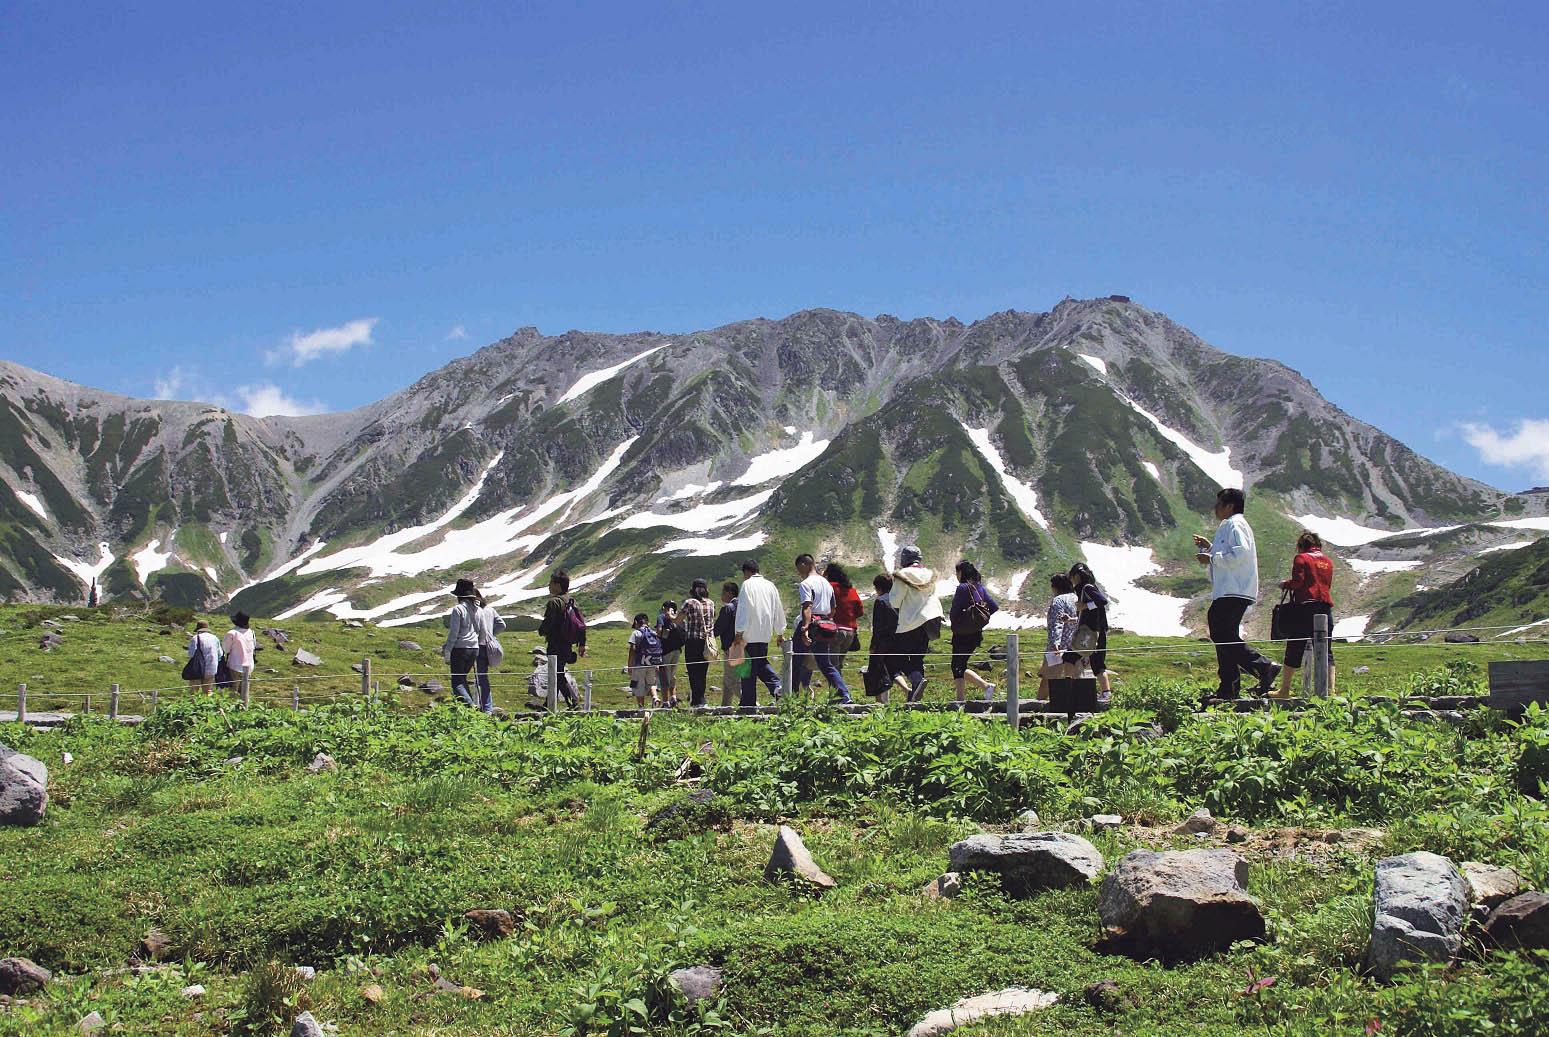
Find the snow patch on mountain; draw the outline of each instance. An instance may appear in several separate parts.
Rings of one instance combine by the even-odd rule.
[[[760,485],[790,475],[818,458],[829,445],[830,440],[816,440],[813,433],[809,431],[802,434],[800,441],[795,446],[775,449],[752,458],[746,471],[732,483],[737,486],[747,486]]]
[[[1380,560],[1346,559],[1347,563],[1362,577],[1363,582],[1378,575],[1396,572],[1408,571],[1418,568],[1423,563],[1418,560]]]
[[[218,573],[215,567],[206,565],[202,569],[214,585],[218,586],[220,581]]]
[[[1015,572],[1010,580],[1007,591],[1007,597],[1012,600],[1019,600],[1022,589],[1026,581],[1031,574],[1031,570]]]
[[[1154,426],[1160,435],[1178,447],[1208,476],[1214,480],[1223,488],[1240,488],[1244,486],[1244,474],[1230,465],[1230,447],[1224,447],[1219,451],[1210,451],[1195,443],[1182,433],[1166,425],[1159,419],[1123,393],[1117,393],[1120,399]]]
[[[768,539],[768,534],[760,530],[746,535],[716,538],[702,537],[681,538],[664,544],[657,553],[679,553],[691,556],[707,557],[751,551],[763,545]]]
[[[327,542],[321,540],[316,542],[300,554],[263,576],[244,585],[243,589],[276,579],[288,574],[301,566],[326,547]]]
[[[99,578],[116,560],[109,543],[99,542],[98,547],[100,554],[98,562],[90,563],[76,561],[57,554],[53,556],[59,564],[73,573],[87,586]]]
[[[1549,516],[1526,518],[1510,520],[1494,521],[1487,524],[1497,527],[1516,529],[1528,529],[1542,531],[1549,531]]]
[[[1138,586],[1138,580],[1161,570],[1154,560],[1152,549],[1138,546],[1113,546],[1083,541],[1080,545],[1084,557],[1093,570],[1100,584],[1110,595],[1109,619],[1112,626],[1145,636],[1186,636],[1191,632],[1182,620],[1188,600],[1158,593]]]
[[[974,428],[963,422],[963,428],[979,453],[999,476],[1007,492],[1027,518],[1046,531],[1050,530],[1050,524],[1037,505],[1037,494],[1033,487],[1010,473],[1001,454],[992,441],[988,428]]]
[[[25,505],[42,519],[48,522],[49,516],[40,498],[29,492],[12,489],[15,496]]]
[[[1046,625],[1046,617],[1041,615],[1029,615],[1012,612],[1002,608],[992,615],[986,629],[1003,630],[1019,630],[1041,628]]]
[[[1420,527],[1401,530],[1382,529],[1363,525],[1346,517],[1327,518],[1309,514],[1298,516],[1290,516],[1293,520],[1332,544],[1349,547],[1362,546],[1392,537],[1418,535],[1429,535],[1447,532],[1457,529],[1457,525],[1438,527]]]
[[[1518,541],[1493,546],[1485,548],[1478,552],[1480,555],[1500,552],[1518,550],[1532,546],[1537,541]]]
[[[139,582],[144,586],[149,576],[165,568],[172,556],[172,551],[163,552],[159,550],[161,539],[152,539],[144,548],[130,556],[135,567]],[[174,530],[168,542],[175,541],[176,530]]]
[[[1354,641],[1362,640],[1372,618],[1368,615],[1358,615],[1341,618],[1337,620],[1330,636],[1336,638],[1343,638]]]
[[[705,484],[688,484],[672,494],[659,498],[658,503],[673,502],[711,493],[717,490],[724,484],[720,481],[712,481]]]
[[[1100,358],[1088,354],[1078,353],[1078,357],[1087,363],[1103,377],[1107,377],[1108,372],[1106,362]]]
[[[1155,480],[1160,481],[1160,472],[1157,466],[1153,462],[1147,461],[1141,461],[1142,466],[1151,476]]]
[[[347,601],[347,594],[333,588],[328,588],[314,594],[302,602],[280,613],[275,617],[276,621],[284,621],[309,612],[320,611]]]
[[[899,544],[897,535],[885,527],[878,527],[877,532],[881,553],[882,569],[891,573],[896,563]]]
[[[770,499],[775,490],[768,490],[745,498],[714,504],[702,504],[686,511],[673,514],[646,512],[632,515],[618,524],[618,529],[642,529],[665,526],[691,532],[704,530],[737,522],[752,516]]]
[[[625,369],[666,347],[670,343],[664,343],[642,352],[614,366],[584,375],[573,384],[570,389],[557,400],[555,406],[562,405],[579,397],[595,387],[609,380]]]

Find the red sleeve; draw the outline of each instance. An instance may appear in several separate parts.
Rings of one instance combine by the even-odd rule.
[[[1284,585],[1289,589],[1296,590],[1310,593],[1315,585],[1315,576],[1306,554],[1298,554],[1293,561],[1292,574],[1291,579]]]

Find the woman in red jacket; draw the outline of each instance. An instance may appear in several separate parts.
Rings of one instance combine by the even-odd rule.
[[[1313,632],[1314,617],[1321,614],[1328,617],[1330,631],[1333,626],[1331,585],[1333,574],[1333,561],[1323,552],[1321,538],[1315,533],[1305,530],[1300,533],[1290,579],[1281,582],[1281,588],[1291,592],[1291,612],[1284,626],[1286,641],[1284,663],[1278,697],[1289,697],[1293,675],[1299,670]],[[1334,693],[1335,677],[1332,637],[1328,644],[1329,692]]]
[[[829,651],[836,665],[842,670],[845,655],[858,647],[858,623],[865,611],[860,597],[842,566],[837,563],[828,563],[823,574],[833,587],[835,604],[832,619],[838,629],[838,634],[831,643]]]

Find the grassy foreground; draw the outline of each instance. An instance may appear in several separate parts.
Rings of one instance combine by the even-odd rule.
[[[901,1034],[925,1011],[1014,983],[1060,992],[1061,1003],[1039,1014],[966,1032],[982,1034],[1541,1034],[1549,1030],[1549,957],[1475,955],[1451,970],[1417,970],[1384,988],[1361,976],[1374,856],[1419,848],[1518,868],[1538,888],[1549,882],[1549,813],[1539,797],[1549,773],[1549,717],[1534,714],[1520,727],[1482,710],[1465,727],[1406,722],[1392,706],[1354,710],[1337,699],[1304,714],[1170,714],[1161,684],[1150,695],[1172,730],[1156,738],[1149,711],[1122,707],[1070,734],[1039,728],[1018,732],[968,716],[887,711],[854,721],[815,712],[715,723],[658,713],[640,752],[640,725],[592,717],[500,722],[449,705],[409,714],[382,702],[345,701],[300,712],[175,702],[137,730],[85,719],[47,733],[0,726],[0,739],[49,763],[54,801],[42,827],[0,830],[0,955],[23,954],[65,975],[26,1005],[0,1008],[0,1034],[68,1034],[93,1009],[128,1034],[276,1033],[301,1005],[350,1034]],[[971,880],[956,901],[927,901],[918,890],[945,868],[948,845],[971,831],[1000,828],[1029,807],[1058,828],[1102,808],[1126,815],[1129,826],[1093,837],[1110,862],[1133,847],[1196,845],[1168,827],[1199,805],[1249,829],[1250,885],[1269,918],[1269,940],[1175,969],[1097,952],[1095,887],[1009,901],[994,885]],[[794,824],[840,887],[823,895],[761,877],[777,819]],[[686,1007],[664,981],[674,966],[720,964],[727,986],[714,1006]],[[170,936],[172,969],[143,977],[114,972],[153,925]],[[506,907],[521,921],[513,937],[480,943],[460,917],[477,907]],[[686,760],[715,804],[648,827],[653,812],[687,797],[677,778]],[[1119,999],[1100,1009],[1082,999],[1086,985],[1106,978],[1118,984]],[[319,750],[335,756],[338,772],[309,774],[305,766]],[[295,982],[292,965],[317,967],[314,981]],[[1376,827],[1330,842],[1324,831]]]

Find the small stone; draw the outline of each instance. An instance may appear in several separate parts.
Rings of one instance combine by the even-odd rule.
[[[1020,987],[1013,987],[999,991],[962,999],[954,1003],[951,1007],[930,1012],[916,1023],[908,1033],[908,1037],[936,1037],[990,1018],[1020,1015],[1050,1007],[1058,1000],[1058,994]]]
[[[713,1000],[719,993],[723,983],[723,973],[720,968],[706,965],[699,965],[675,970],[669,974],[669,982],[683,994],[687,1004],[692,1005],[702,1000]]]
[[[1225,838],[1228,843],[1238,844],[1246,841],[1249,834],[1247,830],[1238,826],[1232,826],[1227,831]]]
[[[315,967],[299,965],[294,967],[294,972],[296,976],[304,982],[310,982],[315,979],[317,973]]]
[[[204,986],[199,984],[193,984],[183,988],[180,995],[186,999],[192,1000],[202,997],[206,991]]]
[[[428,694],[436,694],[445,690],[444,684],[436,679],[430,679],[423,682],[419,685],[420,690]]]
[[[507,937],[513,934],[515,929],[515,921],[509,911],[502,909],[475,909],[465,912],[464,917],[482,938],[492,940]]]
[[[350,669],[357,674],[364,674],[365,670],[364,665],[360,663],[351,664]]]
[[[1123,824],[1122,816],[1115,814],[1097,814],[1086,820],[1085,825],[1090,831],[1110,831],[1119,829]]]
[[[926,884],[921,891],[922,895],[928,899],[954,899],[961,891],[961,875],[956,872],[947,872]]]
[[[20,957],[0,958],[0,994],[9,996],[24,995],[37,991],[50,981],[52,975],[49,970],[37,965],[29,959]]]
[[[416,685],[414,678],[408,675],[400,675],[397,681],[397,686],[402,689],[413,689]]]
[[[1042,828],[1041,820],[1036,810],[1028,809],[1019,814],[1016,820],[1017,824],[1022,831],[1036,831]]]
[[[315,654],[298,647],[293,658],[293,665],[314,667],[322,665],[322,661],[320,657]]]
[[[176,660],[169,656],[165,655],[160,655],[158,658],[158,662],[164,664],[176,664]]]
[[[311,1012],[304,1012],[295,1018],[291,1031],[291,1037],[326,1037],[324,1029]]]
[[[1202,834],[1206,835],[1213,834],[1219,827],[1219,822],[1213,817],[1208,809],[1200,808],[1192,814],[1174,829],[1174,834]]]
[[[1527,883],[1515,870],[1477,862],[1464,862],[1459,868],[1467,887],[1475,919],[1482,924],[1487,921],[1491,913],[1504,902],[1527,891]]]
[[[798,833],[789,827],[781,824],[778,829],[776,842],[765,870],[765,879],[776,879],[784,875],[794,875],[821,889],[831,889],[837,887],[837,882],[817,866]]]
[[[338,765],[332,756],[326,753],[318,752],[308,767],[308,771],[313,774],[337,771]]]
[[[368,1003],[374,1005],[380,1004],[385,998],[385,991],[379,984],[373,983],[364,987],[361,991],[361,997]]]
[[[172,942],[168,936],[158,929],[152,928],[138,944],[134,953],[134,960],[141,962],[160,962],[166,960],[172,949]]]
[[[68,615],[60,616],[60,620],[70,622],[81,622],[80,617],[76,615],[70,614]]]
[[[422,651],[421,645],[417,642],[412,640],[401,640],[397,642],[397,647],[402,650],[409,651]]]
[[[62,624],[52,619],[43,619],[40,624],[42,626],[55,629],[62,629]]]
[[[1528,892],[1507,900],[1493,912],[1484,928],[1486,943],[1506,949],[1549,950],[1549,895],[1542,892]]]
[[[1371,672],[1371,667],[1363,665],[1355,668],[1353,673],[1357,675],[1363,675]]]
[[[106,1027],[106,1021],[98,1011],[93,1011],[77,1022],[77,1030],[82,1034],[92,1034]]]
[[[244,759],[242,756],[234,756],[226,759],[224,763],[226,766],[235,768],[241,765]]]
[[[62,764],[68,766],[74,762],[74,757],[70,752],[64,751],[61,755]]]
[[[1100,1012],[1111,1014],[1120,1010],[1123,1006],[1123,998],[1119,985],[1114,980],[1104,980],[1091,984],[1084,989],[1083,996],[1087,1003]]]
[[[47,767],[42,761],[0,744],[0,826],[35,826],[43,820],[49,800]]]

